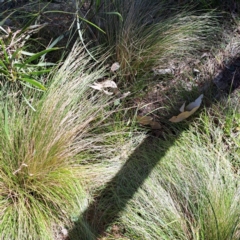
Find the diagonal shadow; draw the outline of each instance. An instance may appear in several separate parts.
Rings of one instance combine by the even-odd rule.
[[[174,143],[178,138],[179,134],[190,126],[191,121],[186,121],[186,123],[182,125],[178,133],[172,131],[171,134],[175,134],[175,138],[168,139],[168,148],[164,147],[164,151],[155,150],[154,145],[159,143],[155,136],[151,136],[147,137],[134,152],[116,175],[107,183],[103,189],[85,211],[69,233],[69,238],[75,240],[86,240],[97,239],[104,235],[109,226],[110,226],[116,222],[119,216],[133,196],[139,189],[155,167],[165,155],[167,151]],[[204,95],[211,100],[205,102],[205,107],[211,107],[212,103],[220,100],[240,87],[240,57],[238,57],[229,62],[223,63],[223,68],[213,80],[213,85],[211,88],[211,94],[209,94],[209,89],[205,89]],[[167,123],[163,123],[169,130],[172,126]],[[191,92],[187,92],[185,93],[192,94]],[[153,151],[149,151],[149,149],[153,149]],[[196,114],[192,119],[197,116]]]

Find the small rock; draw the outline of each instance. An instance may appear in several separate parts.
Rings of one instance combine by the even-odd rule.
[[[200,73],[200,71],[198,69],[194,68],[193,71],[195,73]]]
[[[120,64],[118,62],[114,62],[116,63],[113,63],[111,67],[111,71],[113,72],[117,71],[120,67]]]
[[[166,69],[153,69],[155,75],[160,75],[173,74],[174,72],[172,69],[168,68]]]
[[[61,231],[62,233],[65,237],[68,236],[68,230],[66,228],[62,228]]]

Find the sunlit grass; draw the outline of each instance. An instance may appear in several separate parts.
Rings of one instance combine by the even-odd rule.
[[[33,98],[34,111],[25,104],[14,98],[14,94],[9,97],[8,101],[2,104],[0,139],[0,176],[1,180],[0,187],[0,218],[1,224],[0,228],[1,236],[5,239],[52,239],[51,230],[54,224],[69,224],[71,214],[78,214],[83,209],[88,198],[81,185],[81,175],[79,165],[88,162],[98,162],[106,156],[110,156],[115,154],[112,150],[110,137],[121,133],[113,130],[110,134],[101,129],[101,125],[111,113],[108,106],[112,100],[103,94],[94,93],[89,85],[104,76],[104,69],[97,65],[89,62],[89,57],[84,52],[80,45],[76,44],[69,56],[53,77],[48,89],[39,100],[36,93]],[[97,128],[99,134],[94,134]]]

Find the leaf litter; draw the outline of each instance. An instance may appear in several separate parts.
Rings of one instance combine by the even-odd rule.
[[[203,96],[203,94],[201,94],[195,101],[190,103],[190,104],[185,107],[185,103],[182,105],[180,109],[179,109],[181,113],[180,114],[169,119],[170,123],[171,122],[177,123],[182,121],[186,119],[192,115],[197,111],[200,106],[202,102]]]

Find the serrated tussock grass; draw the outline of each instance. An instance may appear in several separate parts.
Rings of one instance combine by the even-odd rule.
[[[34,95],[33,105],[36,111],[34,111],[12,96],[3,106],[0,121],[0,212],[0,225],[1,239],[53,239],[52,227],[56,224],[69,224],[71,214],[77,214],[85,207],[85,203],[88,197],[81,184],[81,175],[78,168],[82,158],[85,163],[89,161],[94,163],[96,159],[88,152],[100,153],[102,159],[107,152],[108,145],[103,143],[107,135],[101,129],[101,122],[109,116],[110,111],[106,110],[110,100],[108,96],[95,92],[88,86],[104,76],[104,69],[91,62],[80,45],[76,44],[69,56],[52,77],[47,91],[41,95],[40,100]],[[98,129],[98,138],[90,132]],[[80,158],[81,154],[85,157]]]
[[[239,239],[240,235],[239,229],[240,225],[240,211],[239,206],[240,202],[239,169],[239,151],[240,143],[238,123],[239,117],[239,101],[234,103],[222,102],[202,112],[199,118],[185,131],[181,133],[179,137],[169,135],[166,140],[153,139],[150,144],[143,145],[139,152],[129,164],[138,162],[138,164],[128,168],[132,172],[126,172],[119,176],[116,185],[125,187],[118,189],[109,189],[109,197],[104,201],[114,203],[114,210],[121,206],[122,196],[128,196],[128,193],[133,191],[134,185],[141,179],[144,169],[152,168],[151,164],[158,162],[142,185],[121,212],[118,221],[113,222],[120,230],[120,234],[129,239],[202,239],[206,240],[219,239]],[[234,117],[233,126],[230,133],[225,132],[229,127],[228,117]],[[111,217],[111,209],[108,213]]]
[[[172,60],[177,61],[177,59],[185,58],[190,55],[196,53],[200,50],[210,49],[213,42],[216,44],[216,35],[219,31],[219,26],[217,22],[217,17],[216,13],[202,13],[190,10],[190,5],[188,8],[175,5],[171,2],[167,1],[152,1],[118,0],[102,4],[96,16],[96,21],[107,34],[98,33],[99,37],[99,42],[107,44],[112,47],[114,55],[113,57],[114,61],[119,61],[123,77],[130,74],[137,75],[142,74],[157,66],[168,67],[168,63]],[[122,16],[117,15],[116,12]]]

